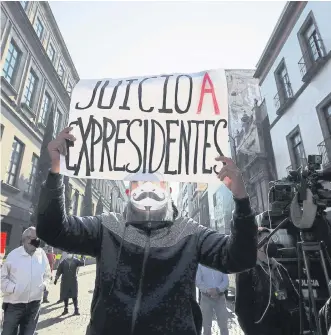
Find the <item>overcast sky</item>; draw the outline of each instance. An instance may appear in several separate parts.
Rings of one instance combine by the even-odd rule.
[[[214,68],[254,68],[267,42],[284,6],[285,2],[238,2],[234,1],[228,2],[172,2],[139,2],[57,1],[50,4],[75,65],[81,78],[93,78],[131,76],[172,72],[191,72]]]

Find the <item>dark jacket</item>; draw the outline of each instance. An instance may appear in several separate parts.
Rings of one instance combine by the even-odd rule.
[[[328,335],[329,330],[331,329],[331,298],[329,298],[325,304],[321,309],[319,312],[319,321],[322,334],[320,335]]]
[[[237,200],[232,225],[232,235],[226,236],[198,224],[191,219],[177,220],[170,226],[166,226],[163,222],[138,228],[120,221],[114,214],[90,217],[67,216],[65,212],[64,193],[61,175],[49,174],[46,184],[42,187],[38,208],[37,235],[50,245],[72,252],[96,257],[96,284],[91,309],[91,318],[87,334],[92,335],[114,334],[129,335],[137,334],[152,335],[168,335],[172,334],[191,335],[199,334],[201,330],[201,312],[193,297],[192,288],[194,284],[198,263],[208,266],[225,273],[239,272],[254,266],[256,262],[257,252],[257,229],[248,199]]]
[[[272,294],[271,303],[266,313],[261,322],[255,323],[260,320],[268,304],[270,288],[270,277],[258,264],[255,268],[236,274],[236,289],[235,312],[238,317],[238,321],[245,335],[288,335],[299,334],[300,321],[299,314],[299,295],[291,280],[287,271],[282,265],[275,261],[275,266],[278,268],[281,279],[280,290],[286,291],[288,299],[279,301],[275,297],[275,290],[272,288]]]
[[[77,275],[78,267],[85,265],[82,261],[76,258],[69,259],[67,258],[60,263],[56,273],[56,280],[61,276],[60,300],[63,300],[71,298],[78,298],[78,286]]]

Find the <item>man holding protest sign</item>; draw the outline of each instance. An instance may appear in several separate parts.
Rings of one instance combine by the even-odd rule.
[[[110,81],[106,80],[101,90],[98,104],[93,103],[101,83],[80,83],[73,93],[72,106],[76,106],[74,111],[70,113],[69,124],[76,126],[76,131],[71,127],[64,129],[48,147],[51,160],[51,171],[42,189],[39,202],[37,230],[38,236],[52,246],[72,252],[97,257],[96,285],[91,308],[91,320],[87,331],[88,335],[118,334],[141,335],[170,334],[192,335],[200,334],[202,325],[201,312],[194,298],[193,291],[198,263],[225,273],[239,272],[253,267],[256,263],[257,249],[256,233],[257,229],[241,173],[232,160],[222,155],[222,151],[226,152],[227,132],[222,133],[219,143],[216,129],[209,138],[207,129],[203,133],[204,139],[201,144],[203,155],[199,156],[199,132],[197,128],[195,140],[190,142],[192,128],[188,133],[186,150],[182,147],[176,154],[180,156],[194,147],[197,154],[193,158],[193,168],[189,163],[181,174],[168,161],[173,154],[169,143],[175,143],[176,135],[181,136],[182,128],[173,128],[171,140],[168,130],[165,142],[157,148],[165,151],[165,159],[159,157],[159,168],[146,166],[147,159],[141,159],[144,163],[138,165],[136,171],[128,172],[128,165],[135,162],[128,146],[121,155],[127,164],[125,169],[116,170],[116,159],[120,159],[118,153],[112,151],[107,143],[108,169],[95,170],[92,166],[104,160],[104,143],[97,147],[98,142],[109,142],[111,135],[100,126],[103,115],[96,115],[103,106],[100,102]],[[231,236],[226,236],[200,225],[188,218],[176,220],[171,199],[169,181],[192,181],[217,182],[216,176],[233,192],[236,206],[234,211]],[[91,217],[68,216],[65,212],[62,173],[71,176],[121,179],[130,178],[130,198],[122,217],[114,214]],[[226,110],[226,100],[218,99],[216,92],[222,91],[224,81],[218,72],[209,72],[188,76],[189,103],[193,106],[187,109],[188,115],[181,119],[195,119],[204,124],[214,125],[221,120],[227,126],[227,115],[220,116],[220,110]],[[130,125],[130,118],[137,118],[138,108],[132,108],[130,116],[130,101],[128,92],[137,90],[141,107],[142,84],[148,79],[126,79],[127,84],[124,90],[119,89],[122,82],[114,83],[108,113],[110,114],[117,94],[125,100],[118,108],[122,114],[114,113],[111,118],[113,123],[124,116]],[[180,101],[178,77],[171,83],[170,76],[160,76],[167,78],[163,84],[163,107],[158,110],[173,111],[169,106],[178,106]],[[151,92],[145,102],[152,106],[161,82],[156,78],[149,88],[145,85],[144,90]],[[93,88],[92,96],[86,108],[80,108],[78,102],[85,93],[88,86]],[[171,120],[180,117],[169,114],[158,117],[158,122],[168,128]],[[208,147],[214,147],[219,154],[216,161],[224,164],[218,172],[215,160],[207,152]],[[115,151],[119,142],[125,147],[125,138],[130,139],[130,131],[116,135]],[[151,147],[148,155],[145,140],[137,146],[151,162]],[[177,94],[166,109],[165,94],[172,90]],[[206,120],[202,113],[212,112],[214,120]],[[143,115],[142,119],[149,122],[156,117]],[[152,137],[156,146],[158,140],[154,133]],[[67,146],[67,141],[75,142],[74,146]],[[109,158],[115,156],[112,168]],[[66,157],[64,167],[61,155]],[[200,157],[203,163],[195,163]],[[186,162],[191,159],[186,155]],[[83,157],[86,164],[82,164]]]

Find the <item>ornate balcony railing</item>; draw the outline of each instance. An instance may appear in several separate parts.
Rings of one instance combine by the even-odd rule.
[[[281,105],[279,94],[278,92],[274,97],[274,105],[277,111],[280,107]]]
[[[292,87],[290,82],[286,82],[288,83],[283,83],[282,92],[277,92],[277,93],[274,97],[274,103],[276,110],[277,110],[283,106],[289,99],[293,97],[293,92]],[[283,94],[280,94],[281,93]]]
[[[313,41],[310,46],[303,54],[298,63],[299,69],[302,76],[303,77],[304,77],[312,66],[320,59],[324,57],[323,41],[320,39]],[[307,65],[307,60],[309,60],[308,64]]]
[[[317,145],[318,151],[320,156],[321,155],[322,157],[322,165],[324,166],[331,163],[330,162],[329,154],[331,147],[331,138],[328,138],[326,139]],[[329,148],[329,152],[328,150]]]
[[[299,168],[304,169],[307,165],[307,159],[305,158],[301,158],[300,161],[300,165],[296,164],[294,165],[290,165],[286,168],[286,172],[289,173],[289,171],[291,171],[299,169]]]

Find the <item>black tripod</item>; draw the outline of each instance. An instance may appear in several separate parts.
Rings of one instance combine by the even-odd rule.
[[[320,327],[316,302],[312,285],[311,268],[311,256],[315,256],[314,259],[318,260],[323,270],[330,297],[331,295],[331,284],[327,268],[326,259],[331,270],[331,260],[324,242],[322,241],[315,241],[313,236],[310,231],[301,230],[300,235],[301,241],[297,242],[297,256],[299,287],[299,302],[300,324],[300,335],[307,334],[303,329],[304,327],[304,320],[303,313],[305,310],[303,300],[304,300],[302,288],[302,273],[304,268],[306,272],[310,306],[309,315],[310,329],[315,329],[310,334],[318,335],[322,335]],[[258,248],[260,248],[267,243],[270,238],[281,228],[286,224],[291,221],[289,218],[285,218],[272,232],[258,243]],[[315,323],[316,324],[312,325],[311,315],[313,314]],[[322,219],[325,221],[326,219],[323,215]],[[302,261],[304,262],[304,266],[302,266]]]
[[[330,280],[326,263],[327,261],[331,270],[331,260],[324,242],[322,241],[313,241],[311,236],[307,232],[301,231],[300,233],[301,241],[297,242],[298,271],[299,287],[299,291],[300,333],[302,335],[304,334],[303,329],[303,321],[304,319],[302,314],[304,310],[302,286],[302,273],[304,268],[306,273],[309,298],[309,318],[310,328],[315,330],[310,334],[322,335],[319,322],[318,312],[312,284],[311,269],[311,258],[318,260],[322,268],[328,289],[329,295],[331,297],[331,291]],[[314,318],[314,326],[312,323],[312,314]],[[304,267],[301,265],[303,260]]]

